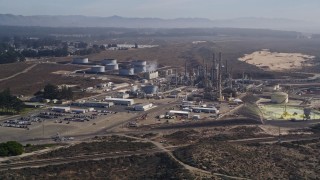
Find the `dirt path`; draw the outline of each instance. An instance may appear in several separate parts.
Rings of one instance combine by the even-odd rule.
[[[24,70],[20,72],[5,78],[0,79],[0,82],[11,79],[21,74],[26,73],[28,72],[36,66],[39,64],[34,64]]]
[[[161,143],[147,139],[135,137],[134,136],[122,135],[123,136],[141,141],[149,142],[153,144],[160,150],[166,153],[172,158],[186,169],[188,170],[195,175],[196,175],[197,179],[201,179],[206,178],[213,179],[216,177],[220,177],[230,179],[232,179],[243,180],[248,178],[234,177],[236,176],[229,176],[224,174],[216,173],[212,173],[208,171],[197,168],[184,163],[178,159],[173,155],[172,151],[162,145],[162,143]]]
[[[172,158],[186,169],[195,174],[201,177],[205,177],[209,178],[213,176],[212,175],[211,172],[206,171],[195,167],[193,167],[184,163],[176,158],[171,151],[164,147],[161,143],[154,141],[146,139],[135,137],[134,136],[122,135],[126,137],[135,139],[141,141],[149,142],[153,144],[159,149],[166,153]]]

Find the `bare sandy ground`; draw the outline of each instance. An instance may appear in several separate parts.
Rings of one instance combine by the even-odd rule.
[[[311,62],[315,57],[316,56],[307,55],[299,53],[285,53],[271,52],[267,49],[262,49],[264,50],[253,52],[255,53],[249,54],[245,54],[244,57],[239,58],[239,60],[256,66],[264,70],[279,71],[296,69],[300,69],[304,66],[312,66]]]

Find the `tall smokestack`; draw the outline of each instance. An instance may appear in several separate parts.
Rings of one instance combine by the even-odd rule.
[[[176,67],[175,77],[176,83],[175,81],[177,87],[178,83],[178,69]]]
[[[205,86],[208,87],[208,66],[206,63],[205,68],[205,74],[204,72],[205,80]]]
[[[187,61],[185,61],[185,77],[187,77]]]
[[[219,75],[218,78],[218,87],[219,99],[223,98],[222,97],[222,74],[221,70],[222,62],[222,54],[223,53],[219,52],[219,60],[218,75]]]
[[[226,75],[227,79],[229,76],[229,72],[227,71],[229,71],[228,66],[228,60],[226,60]]]
[[[213,53],[213,57],[212,61],[213,59],[212,66],[211,79],[213,87],[216,88],[216,82],[217,84],[216,80],[217,66],[216,64],[215,53]]]

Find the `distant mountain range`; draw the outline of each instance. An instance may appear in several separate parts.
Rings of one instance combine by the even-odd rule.
[[[267,29],[280,30],[300,31],[305,32],[320,32],[320,25],[304,21],[285,19],[253,18],[254,17],[222,20],[213,20],[202,18],[183,18],[171,19],[149,18],[129,18],[117,16],[105,17],[97,17],[76,15],[64,16],[45,16],[41,15],[31,16],[26,16],[6,14],[0,14],[0,25],[13,26],[31,26],[54,27],[112,27],[135,28],[206,28],[219,27],[242,28]]]

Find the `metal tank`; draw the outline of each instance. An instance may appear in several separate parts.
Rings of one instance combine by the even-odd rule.
[[[120,69],[119,71],[119,75],[126,75],[126,76],[130,75],[134,75],[134,69],[132,68],[126,68],[124,69]]]
[[[144,60],[134,60],[133,62],[132,60],[132,65],[137,66],[146,66],[147,64],[148,63]]]
[[[89,63],[89,62],[88,58],[78,57],[74,58],[73,59],[72,64],[85,64]]]
[[[118,70],[119,69],[118,64],[106,64],[105,66],[106,70]]]
[[[98,73],[106,72],[105,71],[105,67],[103,66],[95,66],[91,67],[91,72]]]
[[[133,60],[131,64],[133,65],[134,69],[134,73],[142,73],[147,71],[147,62],[143,60]]]
[[[104,59],[104,61],[103,59],[101,63],[104,65],[111,64],[117,64],[117,60],[115,59]]]
[[[142,73],[146,72],[147,69],[146,66],[135,65],[134,68],[134,73]]]
[[[279,104],[286,103],[288,103],[288,99],[289,101],[288,97],[289,97],[287,93],[281,92],[276,92],[272,94],[271,97],[271,102]]]

